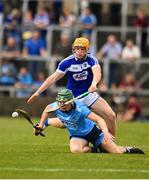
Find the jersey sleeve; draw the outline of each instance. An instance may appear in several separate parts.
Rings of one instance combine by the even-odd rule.
[[[68,69],[68,65],[67,61],[62,60],[58,65],[57,69],[55,70],[61,73],[66,74],[66,73]]]
[[[90,60],[89,64],[90,63],[91,68],[96,67],[94,66],[99,66],[99,64],[98,60],[95,56],[91,56]]]
[[[91,112],[91,111],[86,105],[82,104],[81,107],[81,112],[83,117],[85,118],[89,117],[88,116]]]

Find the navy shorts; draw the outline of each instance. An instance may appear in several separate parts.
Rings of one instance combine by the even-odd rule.
[[[101,143],[103,141],[104,135],[100,129],[95,126],[94,126],[90,132],[86,135],[84,136],[74,135],[70,136],[70,139],[74,137],[79,138],[80,138],[84,139],[90,143],[95,147],[98,147]]]

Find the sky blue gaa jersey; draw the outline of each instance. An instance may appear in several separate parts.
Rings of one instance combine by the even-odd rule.
[[[87,91],[90,86],[92,82],[93,77],[92,68],[95,66],[99,66],[98,61],[95,57],[90,54],[87,54],[86,58],[82,60],[77,60],[74,55],[69,56],[61,61],[58,66],[57,71],[61,73],[63,73],[67,75],[67,83],[66,87],[71,90],[72,90],[74,97],[75,97]]]
[[[72,136],[73,135],[83,136],[88,134],[92,129],[94,127],[95,123],[87,118],[87,117],[91,112],[84,104],[80,102],[76,102],[75,104],[75,108],[68,112],[64,112],[60,110],[55,111],[56,116],[59,118],[68,130],[70,135]],[[52,107],[58,106],[57,105],[57,103],[55,102],[49,105]]]

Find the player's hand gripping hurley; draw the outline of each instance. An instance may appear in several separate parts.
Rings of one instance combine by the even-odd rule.
[[[15,111],[19,113],[21,115],[31,124],[32,124],[33,128],[35,128],[36,130],[37,127],[32,121],[28,113],[25,111],[21,109],[16,109]],[[45,137],[45,136],[41,131],[39,134],[44,137]]]

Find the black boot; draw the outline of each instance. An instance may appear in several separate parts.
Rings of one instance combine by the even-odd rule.
[[[92,147],[91,148],[91,152],[94,153],[100,153],[100,150],[98,148]]]
[[[145,154],[141,149],[137,148],[128,148],[127,146],[126,151],[125,153],[138,154]]]

